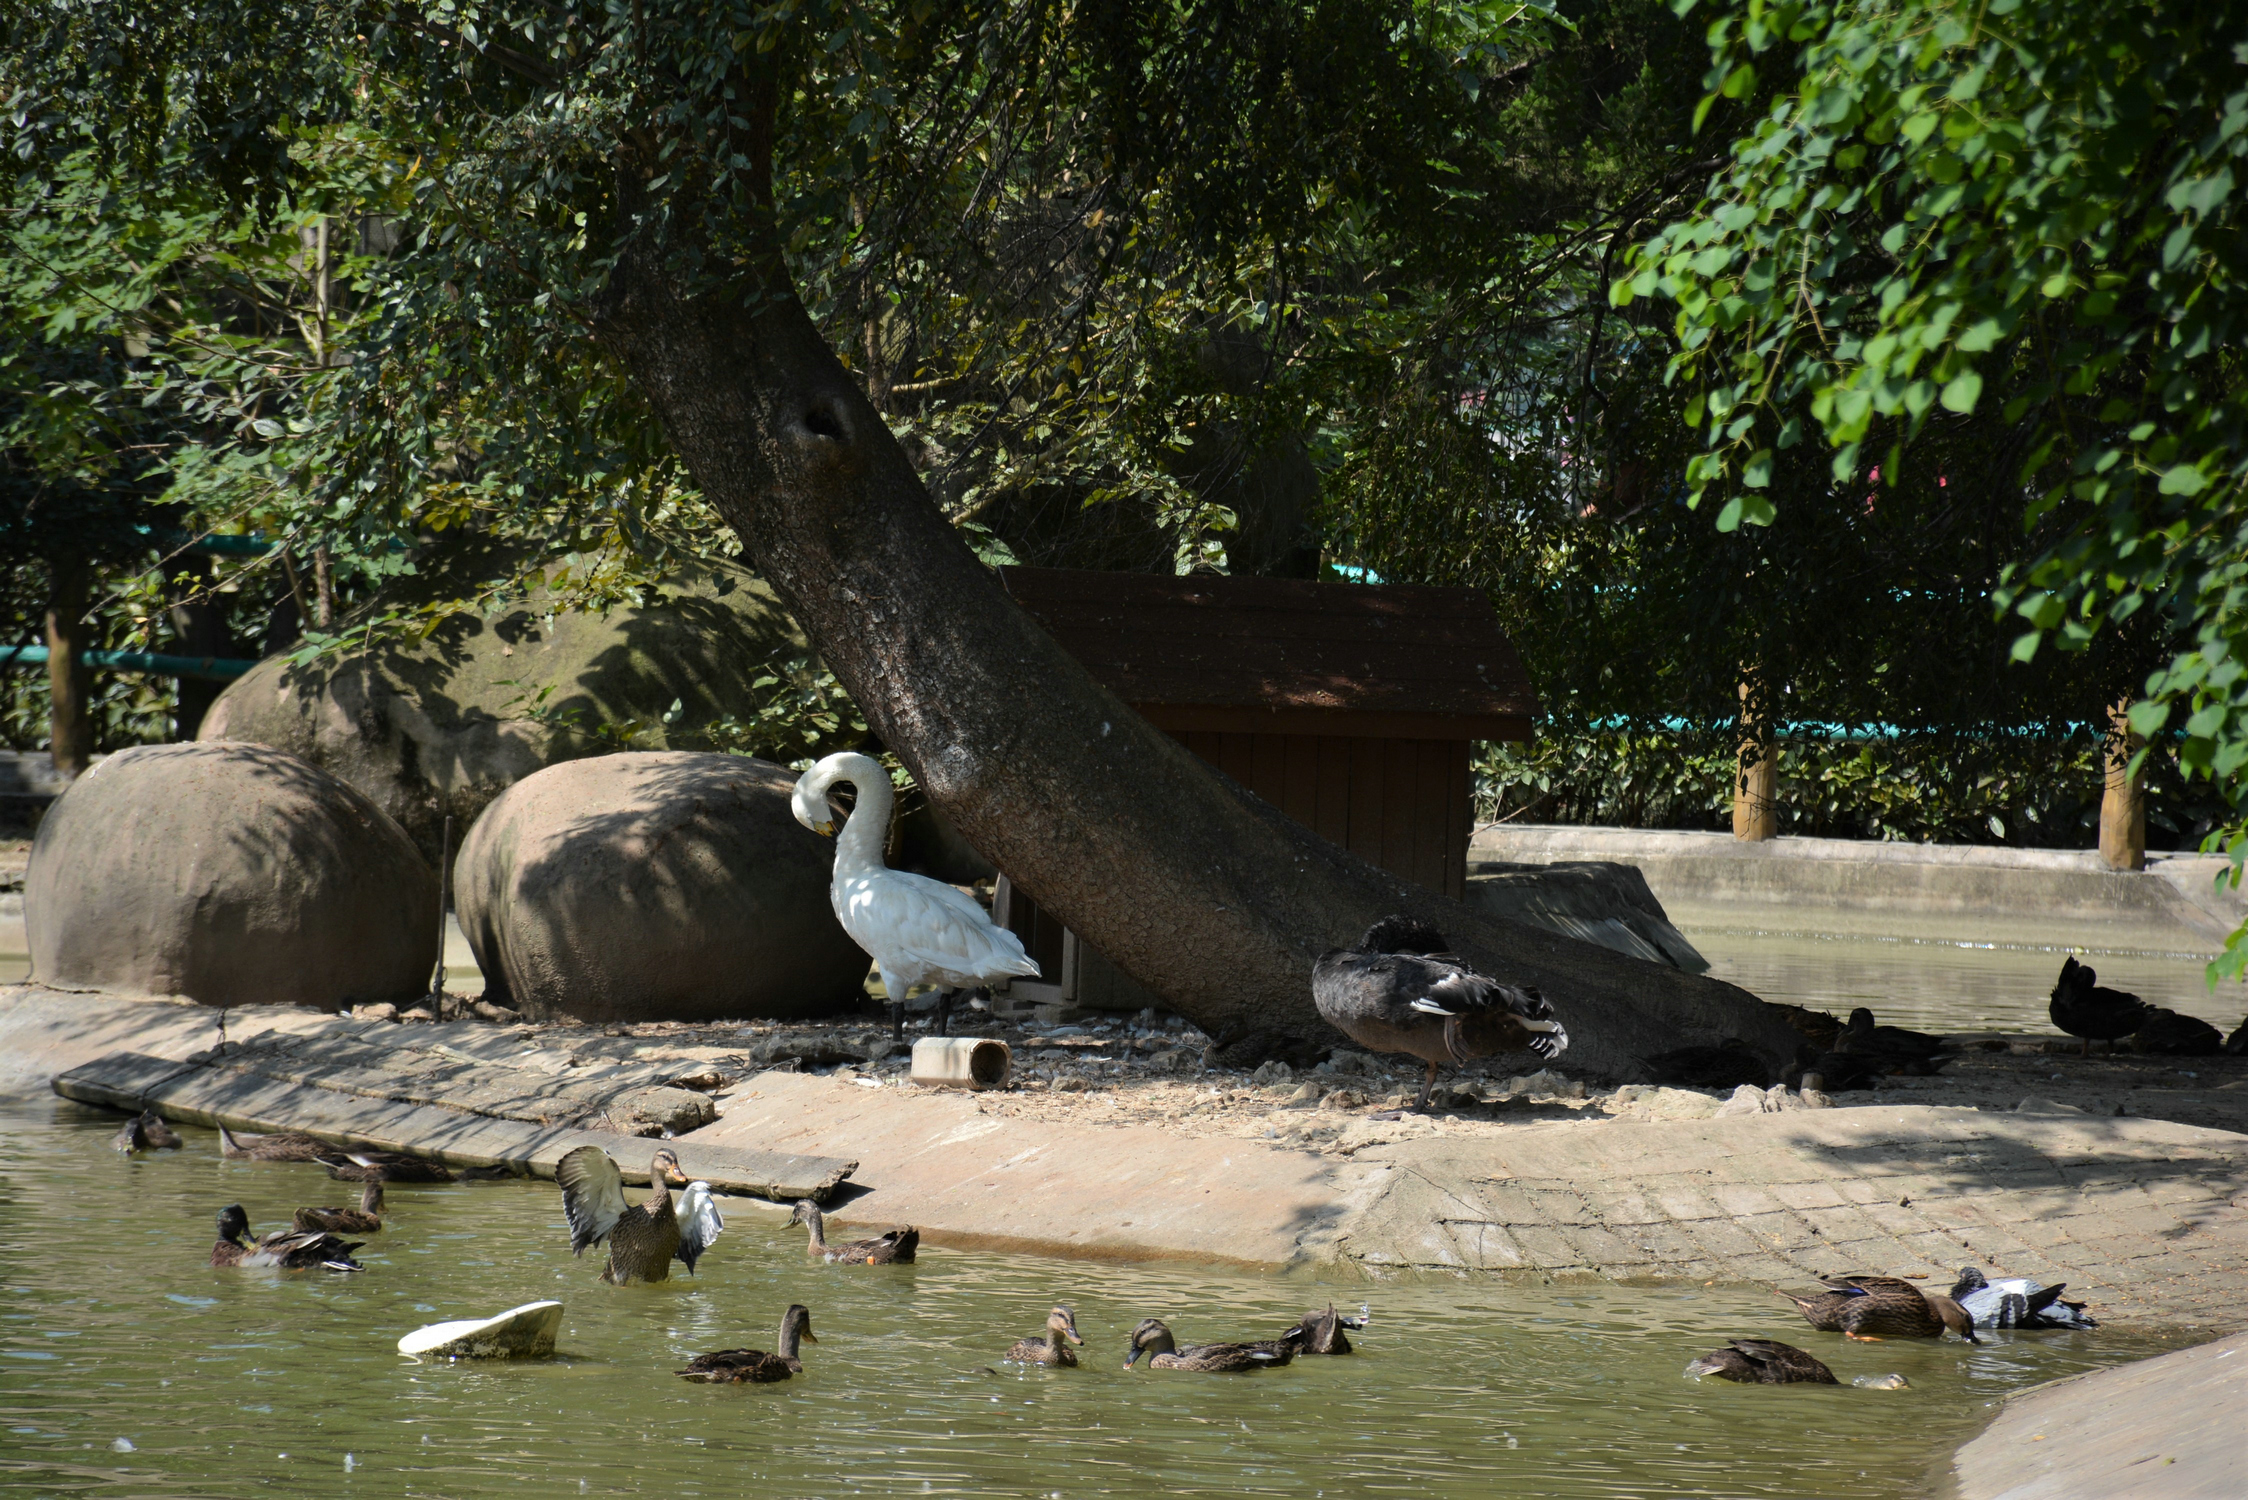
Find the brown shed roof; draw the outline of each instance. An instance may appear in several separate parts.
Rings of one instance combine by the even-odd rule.
[[[1001,571],[1010,594],[1102,683],[1165,729],[1357,735],[1439,739],[1484,738],[1527,739],[1538,704],[1528,676],[1485,595],[1474,589],[1403,585],[1368,585],[1208,575],[1187,576],[1010,567]]]

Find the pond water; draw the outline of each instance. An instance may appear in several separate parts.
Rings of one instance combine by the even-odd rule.
[[[1998,1031],[2055,1034],[2047,1010],[2052,985],[2070,951],[2095,968],[2100,983],[2136,993],[2146,1000],[2208,1021],[2229,1035],[2248,1012],[2248,988],[2231,981],[2212,994],[2205,981],[2206,957],[2127,952],[2123,953],[1928,940],[1847,938],[1807,934],[1696,928],[1683,930],[1712,965],[1711,975],[1744,987],[1760,997],[1825,1010],[1839,1017],[1858,1005],[1872,1008],[1880,1022],[1942,1032]]]
[[[239,1200],[260,1228],[278,1227],[296,1204],[349,1201],[315,1166],[222,1162],[209,1132],[188,1130],[186,1149],[128,1161],[107,1148],[119,1117],[54,1100],[0,1102],[0,1492],[29,1495],[470,1497],[575,1494],[973,1495],[1908,1496],[1929,1492],[1932,1473],[2009,1391],[2176,1345],[2134,1330],[1991,1336],[1991,1344],[1856,1343],[1808,1331],[1778,1299],[1752,1289],[1481,1282],[1326,1282],[1188,1265],[1091,1263],[931,1248],[910,1268],[811,1267],[779,1210],[726,1199],[730,1227],[694,1277],[658,1287],[603,1287],[596,1262],[571,1259],[557,1192],[545,1182],[395,1188],[360,1275],[218,1271],[205,1265],[216,1209]],[[1374,1308],[1358,1354],[1235,1378],[1122,1370],[1123,1339],[1139,1316],[1164,1314],[1186,1339],[1271,1334],[1328,1299]],[[560,1357],[545,1362],[428,1364],[399,1357],[394,1341],[418,1325],[552,1296],[567,1302]],[[1681,1377],[1685,1361],[1731,1337],[1755,1334],[1809,1346],[1843,1377],[1900,1370],[1911,1389],[1747,1388]],[[787,1302],[807,1303],[818,1335],[801,1378],[771,1387],[703,1388],[670,1374],[695,1351],[768,1342]],[[1058,1298],[1074,1302],[1087,1344],[1079,1370],[1018,1370],[996,1357]]]

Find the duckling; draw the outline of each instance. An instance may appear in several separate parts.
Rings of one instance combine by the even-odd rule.
[[[208,1263],[215,1268],[238,1268],[323,1269],[345,1273],[364,1269],[351,1255],[362,1246],[361,1242],[348,1242],[325,1232],[284,1231],[268,1234],[253,1243],[245,1243],[250,1227],[244,1208],[238,1204],[222,1209],[217,1218],[218,1236]]]
[[[2027,1278],[2005,1278],[1993,1284],[1976,1266],[1963,1267],[1950,1295],[1980,1327],[2035,1329],[2069,1328],[2094,1329],[2098,1323],[2086,1314],[2084,1303],[2062,1301],[2060,1295],[2067,1285],[2063,1283],[2048,1287]]]
[[[1695,1377],[1710,1375],[1740,1383],[1779,1384],[1800,1383],[1839,1384],[1827,1365],[1806,1351],[1774,1340],[1748,1338],[1729,1341],[1727,1346],[1697,1359],[1686,1365],[1685,1374]]]
[[[773,1354],[749,1349],[730,1349],[694,1356],[686,1368],[674,1372],[687,1380],[705,1383],[770,1383],[784,1381],[803,1370],[799,1342],[819,1342],[812,1330],[808,1310],[803,1304],[792,1304],[785,1310]]]
[[[1062,1367],[1077,1367],[1078,1360],[1067,1345],[1084,1343],[1075,1328],[1073,1308],[1068,1304],[1058,1303],[1051,1309],[1046,1325],[1047,1334],[1044,1338],[1028,1337],[1016,1341],[1003,1357],[1006,1361]]]
[[[266,1134],[234,1134],[221,1124],[219,1134],[222,1158],[239,1160],[311,1162],[336,1151],[336,1147],[313,1136],[299,1132],[278,1132]]]
[[[2115,1041],[2138,1031],[2151,1007],[2135,995],[2096,985],[2096,971],[2069,956],[2049,997],[2049,1017],[2057,1029],[2083,1039],[2082,1056],[2089,1058],[2092,1040],[2106,1040],[2113,1054]]]
[[[910,1226],[899,1226],[873,1238],[832,1245],[824,1239],[824,1217],[816,1204],[807,1199],[795,1203],[789,1224],[805,1224],[809,1231],[808,1256],[832,1262],[873,1265],[912,1263],[915,1258],[919,1240],[918,1230]]]
[[[1376,921],[1355,950],[1332,948],[1318,957],[1312,975],[1313,1000],[1321,1016],[1369,1051],[1410,1054],[1424,1060],[1427,1075],[1413,1110],[1425,1112],[1440,1066],[1511,1050],[1528,1050],[1549,1061],[1567,1049],[1568,1035],[1536,988],[1511,986],[1483,975],[1447,951],[1444,937],[1426,924],[1402,915]]]
[[[377,1180],[407,1183],[450,1183],[456,1180],[452,1171],[440,1163],[401,1152],[370,1150],[342,1152],[327,1147],[316,1159],[334,1180],[364,1182]]]
[[[664,1146],[654,1153],[649,1170],[652,1192],[644,1204],[627,1203],[620,1170],[599,1146],[587,1145],[567,1153],[556,1163],[556,1181],[563,1193],[573,1255],[607,1241],[610,1257],[600,1279],[615,1285],[668,1280],[670,1261],[680,1259],[692,1274],[699,1257],[725,1228],[706,1182],[688,1182],[674,1151]],[[686,1188],[675,1206],[669,1188],[682,1183]]]
[[[1888,1337],[1940,1339],[1947,1329],[1960,1334],[1967,1342],[1977,1343],[1974,1320],[1957,1301],[1943,1294],[1927,1295],[1908,1281],[1891,1277],[1857,1275],[1823,1279],[1825,1286],[1844,1297],[1837,1320],[1846,1338],[1870,1341]]]
[[[299,1207],[294,1212],[293,1223],[296,1230],[302,1232],[365,1233],[381,1231],[382,1226],[381,1214],[384,1203],[384,1188],[381,1179],[370,1179],[364,1184],[359,1207],[355,1209],[331,1207]]]
[[[1302,1335],[1300,1326],[1273,1340],[1242,1343],[1220,1343],[1178,1346],[1169,1327],[1161,1319],[1144,1319],[1132,1332],[1125,1368],[1131,1369],[1142,1353],[1150,1354],[1150,1368],[1216,1373],[1238,1372],[1286,1365],[1293,1360]]]
[[[183,1141],[154,1109],[150,1108],[129,1120],[122,1126],[112,1142],[114,1149],[127,1155],[146,1150],[179,1148]]]
[[[1309,1312],[1282,1337],[1297,1339],[1297,1352],[1307,1355],[1347,1355],[1354,1350],[1343,1329],[1364,1329],[1371,1321],[1370,1307],[1362,1303],[1361,1315],[1354,1317],[1338,1316],[1331,1302],[1323,1311]]]

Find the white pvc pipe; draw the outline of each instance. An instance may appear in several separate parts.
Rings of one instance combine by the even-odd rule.
[[[1006,1042],[993,1039],[923,1037],[913,1043],[910,1079],[921,1086],[991,1090],[1007,1088],[1011,1072],[1011,1050]]]

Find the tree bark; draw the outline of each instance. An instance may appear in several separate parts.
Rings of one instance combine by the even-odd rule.
[[[70,780],[86,771],[92,750],[90,710],[90,671],[82,656],[88,639],[84,619],[88,595],[86,572],[81,565],[62,561],[50,562],[51,577],[49,603],[45,620],[50,690],[50,752],[56,775]]]
[[[2118,871],[2137,871],[2145,868],[2146,815],[2143,771],[2133,776],[2130,763],[2146,741],[2131,729],[2128,720],[2129,697],[2115,705],[2104,744],[2105,777],[2099,828],[2099,853],[2104,863]]]
[[[181,656],[227,658],[237,654],[224,608],[213,591],[215,568],[207,557],[191,553],[182,563],[178,571],[193,580],[186,598],[172,606],[170,613]],[[207,710],[225,688],[224,682],[206,678],[184,677],[178,678],[174,738],[180,742],[194,741]]]
[[[733,297],[675,295],[660,251],[634,246],[613,271],[598,325],[660,417],[682,459],[880,735],[964,836],[1039,902],[1131,975],[1213,1034],[1254,1025],[1303,1037],[1333,1037],[1310,1004],[1309,971],[1319,951],[1351,942],[1378,916],[1403,911],[1430,921],[1491,973],[1544,988],[1572,1033],[1569,1063],[1614,1075],[1632,1071],[1636,1057],[1690,1041],[1739,1036],[1775,1055],[1791,1055],[1797,1038],[1779,1014],[1740,989],[1475,911],[1371,867],[1246,792],[1125,707],[1023,613],[947,524],[883,422],[786,287]]]
[[[1732,822],[1734,838],[1744,841],[1768,841],[1778,836],[1777,797],[1778,793],[1777,748],[1765,710],[1756,703],[1752,684],[1744,682],[1740,690],[1742,703],[1741,740],[1737,753]]]

